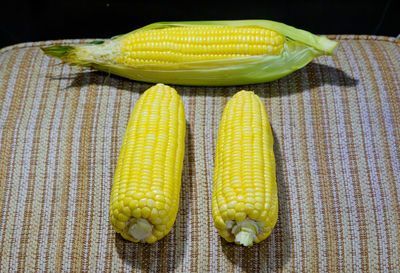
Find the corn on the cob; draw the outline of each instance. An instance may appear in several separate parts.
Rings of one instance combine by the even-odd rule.
[[[183,103],[176,91],[171,87],[161,84],[157,84],[144,92],[136,104],[130,118],[123,141],[116,169],[110,201],[110,221],[115,230],[126,239],[136,242],[145,242],[152,243],[164,237],[171,229],[175,221],[178,209],[184,151],[185,133],[185,116]]]
[[[224,110],[220,126],[216,150],[214,176],[214,185],[212,199],[212,211],[215,225],[221,236],[230,242],[234,241],[239,244],[247,246],[265,239],[269,236],[277,220],[278,214],[278,200],[275,173],[275,164],[273,148],[273,138],[267,115],[263,104],[257,95],[250,91],[240,91],[229,100]]]
[[[97,69],[139,81],[168,83],[190,85],[231,85],[256,83],[274,80],[288,74],[310,62],[314,57],[325,54],[333,54],[337,42],[276,22],[264,20],[246,20],[242,21],[212,21],[155,23],[96,45],[68,46],[55,46],[43,48],[44,52],[49,55],[60,58],[69,63],[84,66],[91,66]]]

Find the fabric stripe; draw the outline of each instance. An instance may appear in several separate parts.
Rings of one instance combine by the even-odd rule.
[[[216,112],[216,104],[213,98],[215,98],[218,91],[218,89],[214,89],[209,95],[205,97],[205,113],[210,113],[205,115],[204,137],[205,147],[205,153],[204,158],[206,166],[206,178],[208,186],[207,191],[209,203],[208,204],[208,217],[207,221],[208,223],[208,227],[207,231],[210,238],[209,242],[208,259],[208,264],[206,270],[213,272],[218,272],[218,254],[221,250],[219,245],[217,244],[218,240],[218,234],[213,224],[213,220],[211,208],[211,204],[213,188],[213,179],[214,159],[218,127],[213,124],[219,124],[221,117],[220,112]]]
[[[371,98],[366,98],[367,103],[364,106],[369,108],[367,112],[366,122],[370,122],[370,130],[366,124],[366,129],[368,128],[367,151],[370,167],[369,167],[371,175],[370,174],[372,184],[371,187],[374,197],[376,197],[375,208],[378,224],[377,223],[378,235],[378,240],[382,250],[381,259],[379,264],[381,267],[377,270],[383,270],[387,272],[388,268],[384,268],[390,263],[390,257],[388,253],[390,250],[390,244],[388,244],[386,231],[387,221],[385,211],[386,211],[385,204],[390,201],[390,195],[386,196],[382,193],[381,185],[380,181],[387,181],[389,177],[385,177],[389,170],[386,169],[386,165],[379,166],[378,162],[382,162],[386,158],[379,156],[384,154],[384,148],[380,144],[386,142],[384,141],[388,138],[381,134],[381,128],[374,126],[374,122],[381,120],[377,107],[372,108],[370,105],[385,106],[384,102],[377,103],[378,96],[382,97],[386,90],[383,89],[384,85],[380,78],[382,76],[377,67],[377,63],[372,63],[371,66],[374,70],[373,74],[366,74],[367,77],[373,77],[376,73],[377,77],[373,81],[377,85],[373,84],[372,90],[379,90],[375,96],[368,96]],[[366,50],[365,54],[374,54],[367,46],[362,48]],[[367,100],[372,100],[373,98],[376,103],[372,104]],[[382,123],[389,122],[391,121],[386,119]],[[374,153],[374,150],[379,150],[379,153]],[[388,126],[392,125],[390,123],[386,125]],[[394,179],[398,181],[398,177]],[[381,172],[377,170],[383,170]]]
[[[54,111],[52,114],[52,123],[50,129],[49,140],[47,155],[47,160],[49,164],[47,168],[46,179],[46,188],[44,193],[42,214],[41,215],[41,227],[38,240],[38,257],[37,266],[38,270],[42,272],[46,271],[46,255],[48,252],[49,231],[51,226],[51,216],[54,192],[55,185],[54,183],[56,176],[56,166],[57,160],[59,139],[61,122],[62,120],[63,106],[62,102],[64,98],[64,92],[57,92],[57,98],[55,104]],[[62,81],[57,87],[62,91],[66,86],[66,81]],[[59,75],[65,75],[62,67]]]
[[[373,148],[371,124],[369,113],[367,98],[365,96],[367,95],[365,86],[359,84],[357,90],[359,92],[358,103],[360,106],[360,111],[361,125],[363,132],[362,136],[364,141],[364,147],[367,163],[367,169],[369,173],[368,177],[365,177],[365,171],[361,175],[370,180],[371,184],[368,190],[371,192],[374,197],[371,201],[372,207],[369,213],[373,212],[375,222],[372,224],[376,225],[376,230],[370,231],[370,236],[375,236],[376,232],[378,233],[378,237],[375,238],[377,243],[376,245],[377,249],[374,251],[382,251],[386,253],[387,243],[379,240],[383,230],[380,230],[379,224],[383,221],[380,217],[380,212],[381,208],[380,205],[382,201],[376,191],[376,186],[374,186],[377,182],[376,164],[373,153],[370,148]],[[379,259],[375,260],[373,255],[370,265],[371,270],[380,270],[379,268],[382,263]],[[358,69],[361,67],[354,59],[355,66],[353,66],[355,73],[360,73]],[[376,202],[374,198],[378,199]],[[388,254],[382,253],[386,256]],[[352,58],[351,56],[348,58]]]
[[[101,228],[102,226],[99,225],[98,220],[103,219],[103,217],[98,217],[95,212],[96,212],[96,206],[97,202],[94,200],[101,200],[100,196],[96,194],[96,190],[100,187],[96,187],[96,183],[103,181],[95,174],[95,168],[91,168],[89,174],[88,197],[88,207],[86,224],[86,235],[83,256],[84,261],[92,253],[90,246],[92,245],[92,241],[99,242],[98,235],[99,233],[97,227]],[[95,102],[93,114],[93,119],[91,127],[90,146],[95,145],[99,140],[104,144],[103,139],[101,139],[97,136],[101,136],[98,131],[99,131],[99,126],[100,106],[102,105],[100,102],[103,97],[100,95],[104,88],[98,88],[96,91]],[[90,152],[90,166],[96,166],[96,161],[97,157],[95,155],[96,152],[104,152],[104,148],[92,149]],[[82,271],[88,271],[89,266],[93,272],[96,269],[93,264],[85,262],[82,267]],[[103,78],[99,77],[97,81],[101,85]],[[99,241],[103,244],[103,240]]]
[[[182,267],[179,269],[183,272],[189,272],[190,270],[191,260],[192,256],[191,252],[193,247],[192,230],[192,212],[191,207],[193,204],[193,198],[191,190],[191,184],[193,183],[192,176],[192,171],[193,161],[191,164],[190,162],[193,150],[192,136],[193,136],[192,132],[191,121],[192,106],[190,102],[190,96],[187,94],[191,91],[187,87],[183,87],[181,92],[177,91],[181,98],[185,107],[186,125],[185,152],[182,178],[181,193],[180,210],[184,216],[183,218],[185,222],[181,224],[184,228],[186,234],[185,239],[187,241],[184,245],[184,250],[183,250],[185,254],[182,259]]]
[[[70,182],[68,188],[67,207],[68,209],[66,217],[66,223],[65,238],[63,250],[63,256],[62,269],[66,271],[71,271],[71,265],[72,263],[74,231],[73,227],[76,220],[74,216],[76,211],[76,202],[75,202],[77,195],[79,179],[79,166],[77,161],[73,160],[71,162],[70,174],[69,172]],[[77,104],[78,110],[75,114],[76,118],[76,122],[71,130],[75,133],[72,137],[72,145],[70,149],[71,154],[71,158],[79,158],[80,146],[81,142],[78,140],[82,133],[82,128],[85,100],[86,102],[86,94],[87,88],[85,85],[80,91],[80,93]]]
[[[60,92],[64,92],[65,97],[65,101],[60,102],[63,110],[60,117],[60,128],[59,141],[55,149],[57,150],[54,181],[55,185],[53,195],[52,209],[50,213],[50,219],[49,238],[46,240],[49,245],[47,251],[41,255],[45,255],[45,262],[46,270],[50,270],[54,268],[61,268],[62,262],[62,250],[59,246],[63,244],[64,240],[64,231],[66,215],[67,194],[66,188],[69,182],[70,156],[70,146],[72,136],[71,131],[72,122],[69,119],[73,117],[72,113],[75,113],[77,102],[76,100],[68,101],[71,96],[71,89],[69,87],[72,83],[67,80],[68,76],[74,70],[69,67],[63,69],[63,81],[59,84],[62,88]]]
[[[305,244],[303,235],[305,234],[304,227],[301,222],[301,204],[294,200],[300,200],[298,188],[299,181],[297,178],[296,170],[298,169],[294,161],[295,156],[294,155],[295,147],[293,143],[292,130],[295,127],[291,118],[290,103],[290,99],[288,91],[289,89],[286,81],[282,81],[281,90],[283,90],[282,96],[282,110],[281,110],[283,121],[282,120],[283,130],[282,128],[283,134],[283,158],[285,158],[285,163],[287,172],[286,175],[286,180],[289,184],[288,185],[290,198],[290,222],[293,228],[291,228],[292,240],[297,243],[293,245],[294,261],[296,270],[305,271],[303,262],[305,258],[304,247]]]
[[[7,67],[10,66],[13,59],[11,54],[6,55],[0,55],[0,65],[1,71],[0,73],[4,76],[1,80],[1,90],[8,90],[8,92],[0,92],[0,106],[2,110],[0,114],[0,128],[3,131],[7,118],[6,116],[9,112],[11,101],[12,93],[10,88],[7,87],[14,86],[17,78],[11,76],[11,71],[15,72],[15,70],[6,70]],[[22,52],[16,52],[22,59]],[[0,144],[2,139],[2,135],[0,135]],[[12,78],[12,81],[9,79]]]
[[[13,142],[15,149],[10,160],[9,181],[13,181],[13,179],[18,179],[22,182],[15,187],[11,187],[10,197],[8,205],[9,210],[5,209],[5,215],[11,216],[8,223],[14,223],[4,232],[6,237],[12,237],[5,239],[5,244],[10,246],[5,249],[11,251],[5,255],[12,255],[17,257],[20,251],[19,247],[21,235],[22,223],[24,216],[24,205],[27,191],[29,171],[33,129],[34,128],[29,122],[35,122],[37,115],[37,104],[33,103],[41,99],[39,95],[34,97],[26,96],[29,92],[29,88],[34,88],[25,83],[21,85],[16,84],[17,90],[23,94],[22,96],[27,99],[20,106],[14,105],[20,109],[18,115],[17,124],[17,128],[24,128],[21,133],[17,130],[14,131]],[[33,52],[27,52],[31,57],[20,61],[27,67],[18,75],[33,79],[33,84],[35,84],[34,76],[29,75],[29,69],[33,63]],[[11,259],[8,265],[12,272],[17,269],[18,259]],[[25,143],[23,145],[14,145],[19,142]]]
[[[109,230],[108,211],[108,203],[111,190],[111,183],[110,183],[113,179],[113,172],[110,172],[111,166],[116,163],[110,161],[113,157],[111,155],[111,145],[106,145],[106,143],[111,143],[113,119],[113,111],[116,98],[116,90],[110,89],[109,91],[110,95],[108,99],[107,106],[107,111],[105,115],[105,122],[104,131],[103,146],[104,144],[103,153],[103,171],[102,180],[104,184],[101,188],[103,189],[100,195],[101,205],[99,209],[102,214],[100,218],[100,222],[98,224],[100,236],[98,246],[97,261],[97,271],[104,271],[105,255],[105,251],[100,251],[105,248],[107,234]]]
[[[354,185],[355,185],[355,181],[351,174],[350,162],[348,146],[348,134],[346,128],[346,119],[344,112],[342,101],[343,101],[339,87],[333,86],[333,97],[335,105],[335,114],[337,118],[337,125],[339,141],[339,155],[340,155],[343,174],[344,184],[341,186],[346,189],[345,197],[347,202],[347,206],[349,210],[350,233],[352,238],[352,252],[354,253],[352,256],[352,270],[357,271],[362,271],[362,262],[360,240],[361,242],[359,222],[359,217],[357,209]],[[338,77],[334,73],[331,77]]]
[[[324,87],[321,91],[322,125],[324,129],[323,135],[325,139],[326,155],[327,161],[320,162],[325,165],[328,166],[329,172],[327,175],[331,185],[327,188],[332,195],[332,199],[330,205],[333,209],[331,210],[334,215],[334,221],[337,227],[332,231],[337,237],[335,246],[336,250],[335,252],[330,255],[336,257],[335,263],[338,272],[344,271],[343,264],[343,237],[341,227],[341,214],[340,203],[338,195],[338,189],[335,175],[335,171],[333,166],[334,162],[333,154],[332,149],[332,140],[329,128],[330,128],[329,120],[331,120],[329,114],[328,105],[327,101],[329,100],[327,93],[329,92]],[[316,76],[321,82],[323,78],[321,71],[321,67],[316,70]]]
[[[302,78],[304,93],[303,99],[304,101],[304,108],[306,119],[305,117],[305,122],[307,133],[306,137],[309,141],[308,142],[308,156],[311,178],[313,182],[314,194],[314,201],[316,210],[317,226],[317,230],[320,247],[319,250],[319,265],[318,272],[326,272],[327,262],[326,253],[324,253],[324,249],[326,249],[326,235],[324,231],[326,229],[325,225],[324,216],[325,215],[323,206],[322,201],[321,189],[320,185],[319,176],[317,175],[318,169],[316,160],[315,155],[318,155],[315,148],[315,135],[313,127],[312,106],[310,95],[309,87],[307,83],[309,82],[307,75],[303,69]]]
[[[50,130],[50,119],[44,119],[40,118],[48,112],[53,112],[54,102],[56,97],[53,92],[48,92],[51,88],[51,82],[44,82],[43,86],[38,85],[37,87],[43,90],[40,102],[37,107],[37,117],[36,122],[30,125],[34,128],[32,139],[32,153],[29,173],[28,175],[30,183],[28,184],[25,211],[25,213],[31,215],[31,218],[24,217],[21,239],[21,244],[20,248],[24,250],[19,253],[24,257],[19,266],[29,271],[29,264],[36,264],[37,255],[35,255],[38,244],[38,237],[40,233],[40,219],[43,214],[43,197],[47,188],[46,179],[46,167],[38,163],[46,159],[48,142]],[[50,75],[54,73],[51,66],[46,65],[47,67],[44,75]],[[35,63],[31,70],[40,70],[44,64]],[[31,240],[28,240],[28,234]]]
[[[1,106],[6,110],[2,111],[0,122],[2,122],[0,137],[2,138],[1,145],[2,150],[1,165],[1,188],[4,189],[1,195],[2,197],[2,219],[0,227],[0,244],[2,247],[2,256],[7,254],[5,253],[10,249],[4,246],[5,242],[7,244],[11,239],[9,234],[8,223],[13,214],[8,212],[10,205],[10,198],[12,198],[12,192],[14,189],[12,182],[13,181],[11,169],[14,161],[16,144],[17,130],[21,121],[22,111],[16,111],[15,109],[14,117],[8,119],[10,106],[13,100],[13,96],[16,97],[21,96],[22,87],[17,89],[18,92],[13,92],[16,86],[18,69],[10,69],[11,71],[8,81],[9,84],[7,89],[3,91],[6,95],[5,103]],[[20,63],[25,53],[26,52],[16,52],[16,63]],[[8,267],[8,261],[2,260],[1,266],[2,264],[1,270],[4,271],[7,263]],[[15,124],[15,129],[13,132],[7,128],[12,126],[11,124]],[[17,104],[12,109],[20,108]],[[20,74],[25,78],[27,74]],[[26,93],[22,93],[23,99]],[[16,100],[17,103],[21,102],[20,100]],[[24,71],[20,71],[27,73],[27,69]],[[13,59],[11,55],[9,59]],[[18,84],[21,86],[22,82]],[[6,218],[7,215],[11,215],[10,216]],[[10,143],[9,138],[11,141],[11,146]]]

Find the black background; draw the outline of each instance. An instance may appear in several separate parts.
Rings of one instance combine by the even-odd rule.
[[[0,20],[0,47],[28,41],[34,41],[76,38],[108,38],[118,34],[125,33],[150,23],[162,21],[206,20],[263,19],[267,19],[281,22],[319,34],[362,34],[396,36],[400,34],[399,5],[400,0],[351,0],[347,1],[339,0],[323,0],[245,1],[185,1],[181,2],[144,0],[140,1],[114,0],[81,0],[59,1],[41,0],[37,1],[19,0],[12,1],[6,0],[0,6],[2,15]]]

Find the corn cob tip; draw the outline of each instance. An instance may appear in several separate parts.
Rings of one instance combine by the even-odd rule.
[[[255,236],[253,232],[241,231],[240,232],[236,234],[235,238],[235,242],[244,246],[248,246],[252,244]]]
[[[133,218],[128,229],[127,234],[137,240],[145,242],[150,236],[151,238],[152,234],[153,225],[151,225],[147,219],[141,218]]]
[[[240,244],[244,246],[251,246],[256,238],[258,233],[259,233],[261,223],[257,221],[255,221],[251,219],[244,219],[246,220],[236,222],[236,221],[226,221],[227,227],[230,231],[235,237],[235,243]]]

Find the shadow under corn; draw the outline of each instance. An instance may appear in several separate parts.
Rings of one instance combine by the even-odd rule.
[[[254,91],[261,97],[271,97],[289,95],[305,91],[305,86],[309,89],[319,88],[325,85],[348,87],[357,86],[358,80],[353,78],[342,70],[331,66],[314,62],[312,62],[304,67],[280,79],[270,82],[255,84],[232,86],[209,87],[207,86],[184,86],[190,88],[190,90],[202,89],[207,94],[212,94],[212,96],[227,95],[231,95],[241,90],[250,90]],[[71,75],[70,77],[53,77],[53,79],[64,79],[72,81],[66,89],[71,88],[80,88],[87,85],[104,85],[122,90],[132,91],[141,93],[155,84],[141,82],[128,79],[118,76],[99,71],[96,71],[82,67],[82,71]],[[291,82],[291,90],[282,90],[281,85],[288,86],[285,82]],[[171,84],[168,84],[176,89],[179,94],[183,86]],[[303,72],[308,80],[308,85],[302,84],[304,77]],[[226,92],[212,92],[221,89],[228,91]],[[193,92],[194,97],[199,92]]]
[[[177,270],[183,261],[185,253],[185,245],[188,241],[188,232],[190,223],[189,215],[191,207],[190,200],[193,200],[193,174],[195,166],[195,161],[192,157],[194,153],[193,134],[189,123],[186,122],[186,126],[185,151],[181,184],[180,201],[176,220],[169,234],[160,240],[152,244],[133,243],[124,239],[118,233],[115,237],[115,245],[118,255],[125,267],[138,269],[144,272],[173,272]]]
[[[246,247],[227,242],[221,237],[221,244],[223,252],[227,259],[234,264],[240,267],[243,272],[273,272],[280,271],[287,264],[290,259],[292,251],[292,238],[290,228],[290,213],[288,192],[285,185],[284,171],[282,154],[279,141],[272,129],[274,140],[274,150],[276,166],[276,178],[278,193],[279,210],[278,211],[278,220],[270,236],[263,241],[250,247]]]

